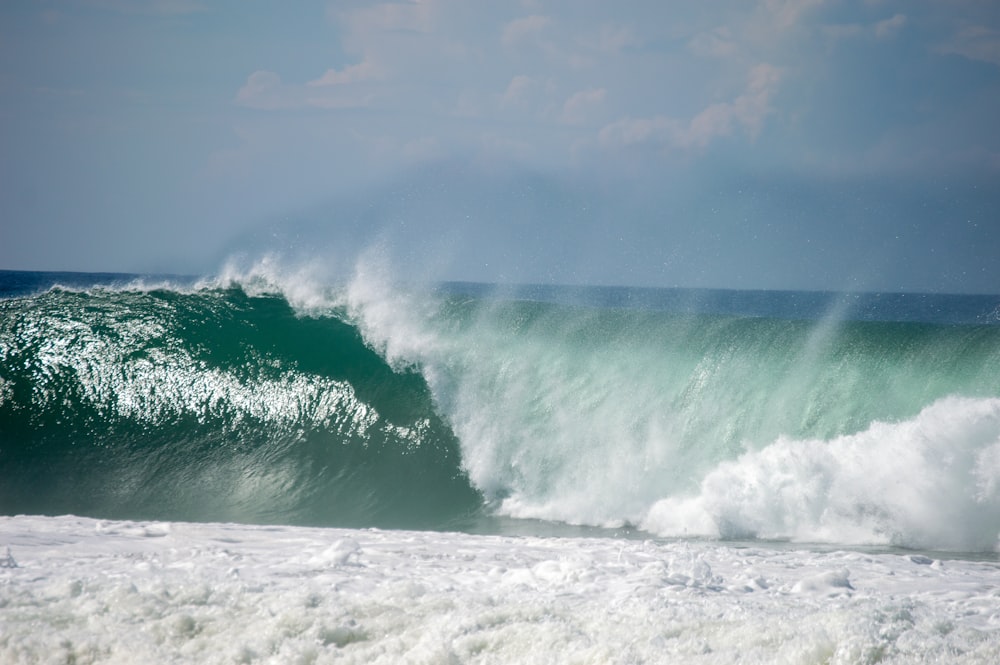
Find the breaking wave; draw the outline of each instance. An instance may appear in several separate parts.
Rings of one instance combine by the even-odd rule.
[[[631,525],[662,536],[787,539],[965,550],[994,550],[1000,533],[1000,328],[991,317],[997,298],[956,296],[900,297],[826,294],[485,287],[481,285],[399,286],[383,263],[363,259],[351,279],[334,285],[266,262],[198,283],[139,283],[47,289],[0,300],[0,511],[413,528],[466,528],[485,515],[607,527]]]

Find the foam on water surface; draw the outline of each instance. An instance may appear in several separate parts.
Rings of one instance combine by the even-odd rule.
[[[643,523],[645,529],[664,535],[678,536],[791,538],[807,542],[889,543],[902,546],[994,552],[1000,527],[1000,399],[971,399],[947,398],[929,406],[913,419],[898,423],[875,423],[863,432],[826,441],[797,441],[783,438],[772,445],[718,465],[704,478],[696,496],[667,498],[653,505]]]
[[[996,663],[1000,657],[1000,567],[993,561],[940,560],[921,554],[872,553],[740,547],[708,542],[662,542],[592,538],[521,538],[426,532],[326,529],[220,524],[111,522],[72,517],[0,517],[0,547],[10,548],[0,567],[0,663],[151,663],[656,663],[660,662],[745,663]]]

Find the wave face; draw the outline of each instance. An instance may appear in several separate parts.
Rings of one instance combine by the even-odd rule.
[[[444,526],[481,503],[461,471],[457,443],[449,427],[435,414],[425,382],[416,372],[396,372],[364,344],[356,328],[334,314],[317,317],[299,316],[282,295],[250,295],[238,286],[183,288],[133,286],[71,290],[61,288],[0,302],[0,510],[5,513],[82,514],[107,517],[412,527]]]
[[[200,285],[49,290],[0,302],[0,511],[343,525],[464,528],[477,513],[595,526],[631,525],[660,536],[785,539],[971,551],[996,549],[1000,527],[1000,326],[996,325],[997,298],[966,296],[843,296],[824,294],[657,291],[620,289],[495,289],[461,284],[431,289],[400,288],[376,264],[362,262],[351,281],[332,287],[274,270],[255,270]]]

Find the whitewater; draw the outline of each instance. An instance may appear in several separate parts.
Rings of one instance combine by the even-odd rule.
[[[369,255],[343,279],[268,259],[205,279],[0,272],[0,656],[5,662],[997,662],[1000,651],[1000,296],[854,294],[398,283],[387,264]]]

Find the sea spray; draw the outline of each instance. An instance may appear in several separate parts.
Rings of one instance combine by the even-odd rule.
[[[408,306],[386,278],[386,268],[363,265],[352,287],[352,311],[369,342],[395,360],[419,367],[427,378],[437,404],[461,441],[463,464],[473,482],[503,515],[609,526],[634,523],[656,534],[741,538],[756,537],[967,549],[994,549],[1000,528],[1000,505],[993,490],[1000,478],[995,462],[998,431],[994,397],[1000,392],[1000,336],[996,327],[925,322],[861,321],[847,319],[848,306],[835,302],[817,319],[738,316],[531,301],[496,297],[444,298],[433,305]]]

